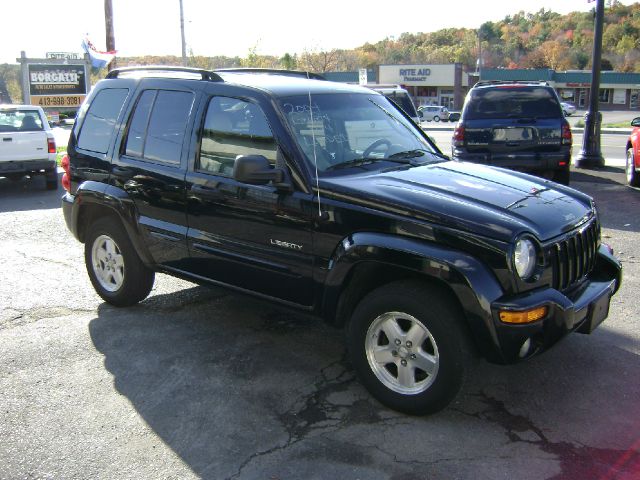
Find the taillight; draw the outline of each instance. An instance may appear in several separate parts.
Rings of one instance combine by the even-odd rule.
[[[462,146],[464,145],[464,141],[465,131],[464,125],[460,124],[455,127],[453,135],[452,142],[455,146]]]
[[[563,144],[572,145],[572,135],[570,126],[567,122],[563,122],[562,127],[562,133],[561,135]]]
[[[49,138],[47,139],[48,143],[48,153],[53,154],[57,153],[56,152],[56,146],[55,141],[53,138]]]
[[[70,158],[66,153],[61,160],[61,166],[64,171],[61,182],[64,189],[70,192]]]

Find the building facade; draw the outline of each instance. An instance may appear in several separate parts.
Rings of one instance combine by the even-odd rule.
[[[557,72],[551,69],[526,69],[484,68],[479,72],[466,72],[460,63],[453,64],[407,65],[380,65],[374,70],[367,70],[367,83],[396,84],[408,90],[417,108],[422,105],[440,105],[452,110],[461,110],[466,93],[478,81],[543,81],[554,87],[562,100],[575,104],[580,109],[588,108],[591,91],[591,71],[575,71]],[[640,73],[626,73],[610,71],[603,71],[600,78],[599,105],[601,110],[640,110]],[[359,72],[326,72],[325,77],[329,80],[350,83],[359,83]]]
[[[579,109],[587,109],[589,105],[589,100],[591,93],[591,71],[573,71],[557,72],[551,69],[483,69],[480,73],[480,80],[485,81],[544,81],[556,89],[559,96],[562,100],[575,104]],[[640,110],[640,73],[626,73],[610,71],[603,71],[600,75],[599,106],[600,110]]]

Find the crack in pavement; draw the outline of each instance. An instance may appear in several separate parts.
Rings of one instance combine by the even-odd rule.
[[[54,306],[50,307],[41,307],[21,310],[12,308],[3,310],[0,314],[0,330],[7,330],[19,327],[30,323],[34,323],[44,319],[64,316],[68,316],[79,313],[91,313],[95,311],[91,309],[82,309],[78,308],[74,309],[61,306]],[[4,319],[5,312],[10,314]]]
[[[542,429],[538,427],[526,416],[514,414],[508,411],[503,401],[491,397],[483,391],[476,395],[486,408],[478,412],[472,413],[454,409],[460,413],[484,421],[488,421],[499,425],[505,429],[510,442],[514,443],[518,442],[537,446],[543,451],[557,457],[560,463],[561,472],[549,480],[571,480],[583,478],[596,478],[613,480],[621,476],[640,473],[640,439],[627,450],[623,450],[599,448],[564,441],[554,442],[547,437]]]
[[[240,464],[236,473],[228,477],[227,480],[238,478],[246,467],[256,459],[287,449],[307,439],[314,433],[322,435],[332,432],[350,424],[365,424],[396,423],[404,417],[382,419],[369,402],[368,398],[360,398],[356,395],[348,393],[341,399],[339,394],[344,393],[355,381],[355,373],[346,366],[346,352],[342,358],[331,363],[320,370],[320,378],[315,382],[313,391],[297,399],[291,409],[279,415],[279,419],[285,428],[288,436],[284,443],[263,451],[253,453]],[[338,394],[338,398],[330,398],[333,394]]]

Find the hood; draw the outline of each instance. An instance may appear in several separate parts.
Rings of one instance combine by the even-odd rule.
[[[522,232],[532,233],[543,242],[566,232],[583,223],[594,214],[590,197],[575,190],[522,173],[470,163],[448,161],[417,167],[365,174],[355,174],[337,177],[325,177],[321,182],[321,187],[327,195],[347,196],[350,203],[358,203],[392,213],[413,217],[457,229],[471,232],[504,241],[509,241]]]

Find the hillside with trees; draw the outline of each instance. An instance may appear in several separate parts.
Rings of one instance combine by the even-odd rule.
[[[449,28],[427,33],[404,33],[397,38],[388,38],[348,50],[342,49],[305,51],[299,54],[288,53],[281,57],[257,54],[258,45],[251,49],[244,58],[220,56],[210,57],[190,55],[188,61],[190,66],[209,69],[229,67],[252,67],[298,69],[322,73],[330,71],[354,71],[360,68],[373,68],[381,64],[442,64],[460,62],[473,71],[481,55],[483,67],[524,68],[549,68],[561,71],[589,69],[593,45],[594,12],[574,12],[564,15],[542,9],[535,13],[518,12],[496,22],[486,22],[477,29]],[[602,69],[624,72],[640,72],[640,2],[626,6],[615,0],[609,0],[606,5],[603,39]],[[176,56],[143,56],[117,59],[118,66],[139,65],[181,65],[181,58]],[[0,65],[0,78],[4,79],[14,102],[19,100],[19,65]],[[92,84],[107,73],[104,69],[92,72]]]

